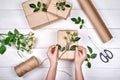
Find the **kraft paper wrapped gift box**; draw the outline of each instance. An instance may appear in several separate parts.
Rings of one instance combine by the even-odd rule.
[[[66,2],[66,0],[51,0],[51,1],[48,7],[47,11],[62,18],[64,19],[68,19],[67,18],[70,14],[72,8],[72,4],[70,2]],[[64,2],[70,6],[71,7],[65,7],[64,5],[65,10],[60,10],[62,9],[58,10],[57,7],[56,3],[60,3],[58,2]]]
[[[78,31],[77,30],[59,30],[57,34],[57,40],[58,40],[58,44],[61,45],[61,47],[65,47],[66,43],[65,39],[64,38],[65,36],[67,36],[66,32],[69,32],[73,34],[75,32],[75,33],[78,33]],[[58,52],[58,56],[60,59],[64,59],[64,60],[73,60],[74,59],[74,53],[75,53],[75,51],[71,51],[70,50],[66,52],[62,55],[63,52],[59,50],[59,52]],[[78,42],[75,42],[75,43],[71,43],[71,45],[70,46],[72,46],[72,45],[78,45]],[[62,55],[62,56],[61,55]],[[61,56],[61,57],[60,57]]]
[[[40,8],[40,10],[36,12],[32,12],[35,10],[29,6],[30,4],[34,3],[36,6],[39,1],[41,3],[41,7],[43,3],[45,3],[47,7],[48,7],[48,6],[50,2],[50,0],[29,0],[27,1],[22,4],[26,17],[28,21],[29,26],[34,29],[34,28],[43,27],[45,25],[47,25],[51,23],[60,19],[60,18],[54,15],[47,12],[43,12]]]

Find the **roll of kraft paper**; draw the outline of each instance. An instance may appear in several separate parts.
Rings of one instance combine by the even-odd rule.
[[[112,37],[111,33],[110,33],[102,19],[94,6],[91,0],[78,0],[83,10],[90,20],[97,32],[100,37],[104,43],[112,39]]]
[[[30,58],[24,62],[23,62],[15,67],[15,70],[18,76],[20,77],[24,75],[26,73],[30,71],[39,66],[39,62],[38,59],[34,56]]]

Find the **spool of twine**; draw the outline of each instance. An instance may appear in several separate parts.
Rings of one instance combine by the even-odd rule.
[[[18,76],[20,77],[27,73],[28,72],[39,66],[39,62],[37,58],[34,56],[33,56],[27,60],[26,61],[19,64],[20,65],[15,66],[15,70]]]

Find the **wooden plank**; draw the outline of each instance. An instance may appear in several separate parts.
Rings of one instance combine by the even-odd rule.
[[[120,1],[118,0],[113,0],[115,1],[111,0],[100,0],[100,2],[97,0],[92,0],[93,3],[97,10],[98,9],[112,9],[117,10],[115,9],[120,9],[120,6],[119,5]],[[80,5],[78,4],[78,0],[67,0],[71,2],[72,2],[73,6],[74,4],[73,9],[81,9]]]
[[[24,58],[20,58],[16,52],[17,51],[13,48],[14,49],[8,49],[4,55],[0,55],[0,65],[1,63],[0,68],[2,68],[13,67],[19,64],[27,59],[32,56],[36,56],[39,60],[43,62],[43,59],[44,61],[47,57],[48,58],[46,53],[48,49],[34,49],[32,54],[22,53],[24,56]],[[111,69],[116,69],[120,68],[119,66],[120,66],[119,62],[120,54],[119,55],[120,49],[109,49],[113,54],[114,55],[113,59],[112,59],[107,63],[103,63],[100,58],[99,55],[100,52],[95,48],[93,48],[93,50],[96,54],[97,52],[97,58],[93,60],[89,61],[92,63],[92,68],[90,69],[99,69],[103,68],[108,69],[106,68]],[[58,63],[58,67],[63,68],[70,68],[74,66],[74,61],[64,60],[59,60]],[[40,68],[48,68],[50,64],[49,65],[49,60],[45,60],[43,64],[41,64]],[[83,67],[84,69],[88,69],[86,66],[86,62],[84,62]],[[88,50],[87,53],[89,53]]]
[[[21,28],[25,29],[28,28],[26,29],[30,28],[27,21],[25,16],[23,10],[1,10],[0,13],[0,18],[1,20],[0,25],[1,25],[0,29],[11,28],[9,29],[13,28],[11,29],[16,28]],[[70,17],[66,20],[62,20],[64,19],[55,22],[51,24],[44,27],[43,28],[43,29],[52,28],[65,28],[63,27],[70,29],[79,29],[79,25],[74,24],[71,20],[72,17],[76,17],[76,19],[79,15],[80,17],[85,19],[85,24],[86,28],[93,28],[93,26],[87,17],[83,12],[84,11],[78,10],[72,10]],[[115,11],[111,10],[99,10],[100,14],[108,28],[120,28],[119,23],[120,15],[119,17],[120,11],[120,10],[113,10]],[[59,25],[60,24],[62,25]]]
[[[81,29],[83,30],[77,29],[73,29],[74,30],[78,30],[79,34],[79,35],[81,38],[80,42],[79,40],[79,45],[83,45],[84,46],[89,45],[93,45],[90,41],[88,37],[89,36],[91,36],[94,41],[97,42],[99,47],[110,48],[120,48],[119,44],[120,46],[119,40],[120,42],[120,35],[117,34],[120,34],[120,29],[109,29],[112,35],[113,35],[113,39],[106,43],[102,43],[101,39],[100,38],[94,29]],[[39,29],[32,32],[36,33],[35,34],[35,35],[37,39],[36,48],[48,48],[49,46],[55,44],[53,45],[57,44],[57,31],[59,30],[63,30],[61,29]],[[20,32],[23,33],[27,34],[29,31],[33,31],[31,29],[19,29]],[[2,29],[1,28],[0,33],[6,33],[10,30],[11,31],[13,31],[13,29]],[[72,29],[63,28],[64,29],[70,30]]]
[[[23,80],[23,78],[22,77],[18,77],[15,72],[13,67],[10,67],[6,68],[0,68],[0,79],[3,80]]]
[[[29,72],[22,77],[17,77],[17,76],[12,68],[7,68],[1,69],[0,67],[1,74],[0,72],[0,76],[1,80],[11,80],[9,79],[16,80],[29,80],[27,79],[32,80],[45,80],[48,70],[48,68],[37,68]],[[116,80],[119,80],[120,76],[119,77],[120,73],[120,69],[107,69],[103,68],[105,69],[83,69],[83,73],[85,80],[90,80],[88,79],[97,80],[95,79],[100,80],[107,80],[105,79],[114,80],[112,79]],[[75,77],[74,68],[58,68],[56,78],[56,80],[75,80],[74,75]],[[70,76],[66,73],[69,73],[71,75],[73,76]]]
[[[119,71],[120,69],[111,69],[106,68],[102,69],[97,69],[83,70],[83,72],[85,80],[91,80],[89,79],[93,80],[97,80],[95,79],[100,80],[119,80],[120,76],[119,77],[120,73]]]
[[[97,0],[92,0],[92,1],[97,9],[116,9],[114,10],[119,9],[120,9],[120,6],[119,5],[120,1],[118,0],[101,0],[100,2]],[[0,2],[0,9],[22,9],[22,8],[21,4],[26,1],[28,0],[10,0],[12,1],[6,0],[4,0]],[[74,6],[73,5],[73,9],[81,9],[78,7],[80,7],[77,1],[78,0],[67,0],[71,2],[72,2]]]

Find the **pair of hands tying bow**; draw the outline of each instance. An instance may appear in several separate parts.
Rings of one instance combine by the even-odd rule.
[[[58,47],[54,45],[50,47],[47,53],[50,63],[50,67],[47,75],[46,80],[55,80],[56,76],[57,65],[58,61]],[[75,64],[75,79],[78,80],[84,80],[82,72],[82,67],[81,69],[82,64],[86,58],[86,49],[84,47],[80,46],[78,46],[77,48],[76,46],[75,55],[75,60],[74,58]]]
[[[84,47],[80,46],[76,47],[75,53],[75,57],[74,62],[75,60],[75,65],[80,67],[86,58],[86,49]],[[47,53],[50,63],[50,65],[57,65],[58,57],[58,47],[54,45],[53,45],[51,46],[50,46]]]

